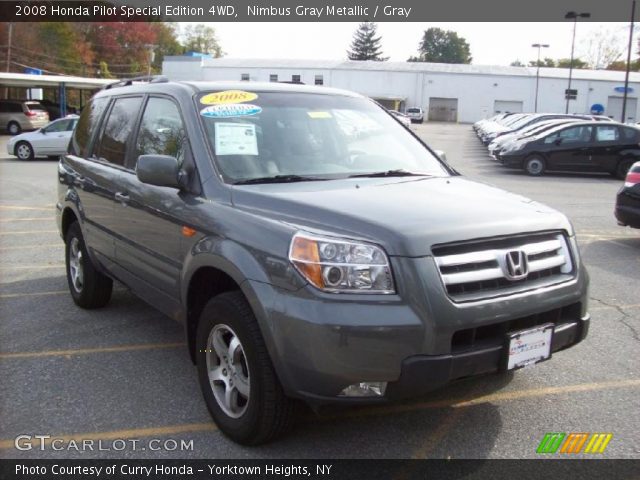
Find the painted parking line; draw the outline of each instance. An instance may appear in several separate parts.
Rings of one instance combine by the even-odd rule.
[[[47,217],[39,217],[17,218],[4,218],[0,219],[0,223],[24,222],[27,221],[55,221],[55,218],[51,216]]]
[[[38,249],[58,247],[64,247],[64,243],[56,243],[54,244],[29,245],[12,246],[6,247],[0,246],[0,251],[7,250],[15,250],[34,249]]]
[[[26,358],[51,357],[67,357],[91,354],[123,352],[162,349],[168,349],[182,347],[186,347],[186,343],[182,342],[174,342],[172,343],[142,344],[127,345],[106,347],[87,348],[83,349],[55,350],[34,352],[14,352],[0,353],[0,360],[6,360]]]
[[[554,395],[612,389],[640,387],[640,379],[638,380],[626,380],[555,387],[508,392],[493,394],[469,400],[426,402],[387,408],[370,408],[349,414],[319,417],[323,420],[341,419],[427,409],[452,407],[456,408],[472,406],[478,403],[508,401],[530,398],[545,395]],[[67,442],[73,441],[80,442],[84,439],[100,440],[131,439],[188,433],[207,432],[213,432],[218,430],[214,423],[194,423],[157,427],[109,431],[101,431],[89,433],[75,434],[51,435],[51,439],[60,438]],[[15,447],[14,439],[0,440],[0,449],[10,449]],[[318,417],[308,417],[318,421]]]
[[[54,264],[52,265],[15,265],[17,266],[11,265],[4,265],[0,266],[0,272],[7,270],[30,270],[53,269],[57,269],[64,268],[66,264]]]
[[[7,299],[28,297],[45,296],[49,296],[67,294],[70,292],[67,290],[63,290],[61,291],[56,291],[34,292],[20,293],[0,294],[0,299]]]
[[[51,205],[37,206],[30,206],[8,205],[0,205],[0,210],[14,210],[19,211],[23,210],[36,211],[52,211],[55,209],[55,205]]]
[[[0,232],[0,235],[16,235],[35,234],[44,234],[55,233],[59,233],[58,230],[42,230],[38,231],[8,231]]]

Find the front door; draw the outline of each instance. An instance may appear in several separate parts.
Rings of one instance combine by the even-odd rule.
[[[573,170],[583,168],[591,164],[590,155],[591,140],[593,127],[590,125],[582,125],[568,127],[549,135],[544,139],[544,143],[549,147],[547,151],[547,160],[549,169],[563,170]]]
[[[179,217],[185,212],[185,193],[173,188],[155,186],[141,183],[134,172],[138,156],[145,154],[170,155],[183,162],[185,156],[186,138],[183,122],[177,104],[168,97],[148,97],[127,163],[129,173],[123,177],[120,190],[120,197],[116,204],[117,229],[116,250],[116,260],[118,264],[143,282],[149,294],[149,286],[153,291],[152,296],[170,297],[170,305],[178,301],[179,282],[182,265],[181,244],[183,223]]]

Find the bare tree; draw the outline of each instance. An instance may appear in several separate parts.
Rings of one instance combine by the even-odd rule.
[[[591,30],[586,36],[586,40],[582,42],[582,46],[579,57],[592,69],[604,69],[621,58],[625,51],[625,47],[624,28],[614,28],[600,27]]]

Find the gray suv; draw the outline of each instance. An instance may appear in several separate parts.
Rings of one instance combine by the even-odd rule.
[[[288,430],[301,399],[311,405],[379,403],[421,395],[461,377],[512,370],[549,359],[552,354],[584,340],[588,329],[587,296],[588,276],[581,262],[573,228],[565,216],[539,203],[462,177],[383,108],[361,95],[334,89],[284,84],[170,82],[158,77],[150,81],[113,84],[99,92],[84,109],[66,154],[59,163],[58,225],[64,241],[69,289],[75,303],[84,308],[100,308],[108,303],[115,279],[153,306],[182,323],[208,409],[222,432],[243,445],[267,442]]]

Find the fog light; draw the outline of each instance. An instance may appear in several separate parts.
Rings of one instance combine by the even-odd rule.
[[[385,393],[387,385],[387,382],[363,382],[351,385],[340,392],[340,396],[355,397],[368,397],[383,396]]]

